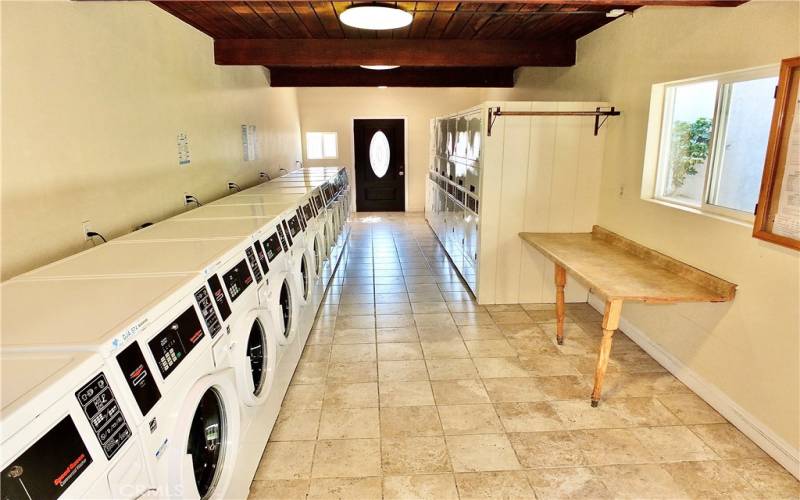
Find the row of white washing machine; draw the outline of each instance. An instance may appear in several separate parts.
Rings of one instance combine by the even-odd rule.
[[[332,273],[346,249],[350,193],[346,171],[338,168],[304,168],[12,279],[1,286],[0,353],[2,412],[0,416],[0,487],[4,499],[75,498],[245,498]]]

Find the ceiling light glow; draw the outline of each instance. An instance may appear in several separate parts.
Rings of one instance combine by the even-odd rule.
[[[364,69],[373,70],[389,70],[394,69],[400,67],[396,65],[361,65],[360,67]]]
[[[339,16],[342,23],[348,26],[361,29],[378,30],[384,30],[395,29],[407,26],[411,23],[413,18],[412,14],[401,9],[391,7],[376,5],[362,5],[348,8],[343,12]]]
[[[616,9],[612,9],[606,13],[606,17],[611,18],[616,18],[621,16],[625,14],[627,12],[623,9],[617,8]]]

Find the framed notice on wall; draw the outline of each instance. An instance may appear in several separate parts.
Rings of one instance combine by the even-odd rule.
[[[800,94],[800,56],[782,61],[760,193],[753,232],[754,237],[795,249],[800,250]]]

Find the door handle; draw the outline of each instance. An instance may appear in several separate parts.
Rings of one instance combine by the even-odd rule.
[[[399,166],[399,170],[398,175],[400,176],[404,176],[404,166],[400,165],[402,166]]]

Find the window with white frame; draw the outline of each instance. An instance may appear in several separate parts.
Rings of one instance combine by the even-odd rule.
[[[771,121],[778,70],[776,66],[736,72],[679,82],[656,85],[653,91],[664,97],[660,103],[660,115],[656,172],[652,195],[655,199],[739,218],[751,218],[758,198]]]
[[[336,159],[338,155],[337,140],[337,132],[306,132],[306,158],[310,160],[325,159]]]

